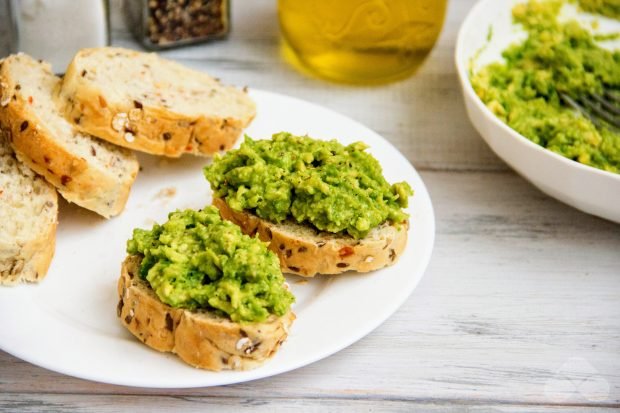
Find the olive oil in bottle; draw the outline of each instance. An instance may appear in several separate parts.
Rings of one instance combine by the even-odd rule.
[[[409,76],[420,66],[432,48],[441,30],[444,18],[447,0],[279,0],[279,16],[285,58],[302,70],[307,70],[322,77],[341,82],[363,84],[388,82]]]

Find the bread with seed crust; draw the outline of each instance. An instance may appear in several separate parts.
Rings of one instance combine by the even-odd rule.
[[[192,311],[180,308],[174,308],[162,302],[146,281],[142,280],[138,274],[141,257],[133,255],[127,257],[123,264],[118,286],[119,301],[117,312],[122,324],[135,336],[148,346],[158,351],[175,353],[185,362],[195,367],[216,371],[225,370],[247,370],[257,367],[273,356],[287,337],[289,329],[296,316],[291,311],[280,317],[273,315],[263,322],[237,323],[206,310],[198,310]]]
[[[126,49],[106,47],[80,50],[67,68],[62,84],[61,93],[66,118],[74,123],[79,130],[96,136],[118,145],[152,154],[178,157],[183,154],[208,155],[231,148],[244,128],[251,122],[256,112],[255,104],[244,91],[225,85],[203,72],[192,70],[177,63],[164,59],[153,53],[145,53]]]
[[[22,282],[37,282],[45,277],[54,253],[58,206],[56,190],[43,179],[17,160],[6,139],[6,133],[0,133],[0,284],[8,285]]]
[[[61,80],[52,73],[50,64],[38,61],[25,54],[10,55],[0,62],[0,124],[7,131],[10,143],[20,161],[42,176],[57,189],[66,200],[93,211],[107,218],[119,214],[123,209],[139,168],[135,155],[128,150],[79,132],[65,119],[57,105],[54,95]]]
[[[244,233],[252,236],[257,235],[262,241],[269,242],[269,249],[277,254],[280,260],[282,271],[306,277],[312,277],[318,274],[339,274],[347,271],[368,272],[394,264],[405,249],[407,238],[408,221],[400,225],[385,223],[371,230],[366,237],[357,240],[350,236],[319,231],[308,225],[302,225],[292,221],[280,223],[271,223],[247,211],[234,211],[222,198],[214,198],[213,203],[220,211],[222,217],[239,225]]]

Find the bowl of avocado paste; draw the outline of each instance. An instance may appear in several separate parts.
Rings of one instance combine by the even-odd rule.
[[[596,124],[566,104],[563,95],[577,99],[582,95],[601,94],[605,91],[620,92],[620,27],[618,3],[614,0],[527,0],[500,2],[489,0],[481,0],[472,10],[461,28],[457,43],[456,62],[468,114],[473,124],[494,152],[524,177],[546,193],[581,210],[620,223],[620,130],[604,121]]]

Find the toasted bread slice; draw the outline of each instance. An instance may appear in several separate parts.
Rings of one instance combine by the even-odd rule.
[[[119,214],[123,209],[129,194],[130,188],[136,177],[139,166],[134,154],[127,150],[78,132],[61,114],[53,95],[61,80],[53,74],[49,64],[37,61],[26,54],[11,55],[0,63],[0,123],[9,133],[9,139],[18,159],[54,185],[65,199],[107,217]]]
[[[371,230],[366,237],[357,240],[349,236],[319,231],[308,225],[303,225],[290,221],[278,224],[269,222],[246,211],[234,211],[222,198],[214,198],[213,203],[220,211],[222,217],[239,225],[244,233],[253,236],[257,234],[262,241],[269,242],[269,249],[277,254],[280,260],[282,271],[306,277],[312,277],[318,274],[339,274],[347,271],[368,272],[394,264],[406,248],[408,223],[398,226],[387,223]]]
[[[0,284],[15,284],[22,281],[29,282],[38,282],[45,276],[54,253],[58,206],[56,190],[43,179],[17,160],[6,139],[6,134],[0,130],[0,178]]]
[[[145,53],[119,48],[96,48],[80,50],[70,64],[63,79],[61,94],[65,103],[65,115],[83,132],[92,134],[115,144],[153,154],[177,157],[184,153],[207,155],[232,147],[242,131],[254,118],[256,111],[254,102],[244,92],[233,87],[223,85],[205,73],[192,70],[174,62],[160,58],[155,53]]]
[[[175,353],[185,362],[195,367],[216,371],[225,370],[247,370],[258,366],[273,356],[287,337],[289,329],[296,316],[290,311],[282,317],[272,315],[265,322],[253,323],[237,323],[205,310],[192,311],[179,308],[174,308],[161,302],[148,283],[138,276],[141,256],[128,256],[122,266],[122,272],[118,284],[118,292],[120,299],[117,309],[117,313],[123,325],[135,336],[150,347],[158,351]]]

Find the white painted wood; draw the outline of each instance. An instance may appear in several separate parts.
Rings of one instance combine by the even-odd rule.
[[[435,253],[427,274],[406,304],[380,328],[353,346],[325,360],[293,372],[265,380],[217,388],[162,391],[111,386],[82,381],[43,370],[4,354],[0,354],[0,390],[38,404],[38,393],[62,393],[83,394],[83,400],[76,396],[75,402],[88,406],[89,394],[160,394],[235,399],[242,403],[247,400],[273,400],[276,406],[284,399],[298,401],[299,406],[308,406],[308,399],[364,400],[379,411],[385,401],[466,405],[497,405],[510,404],[540,406],[620,406],[620,274],[619,270],[620,232],[617,225],[583,214],[548,198],[512,173],[426,172],[422,174],[434,200],[438,226]]]
[[[0,412],[39,413],[43,411],[52,411],[57,413],[70,412],[100,413],[125,411],[135,413],[150,413],[154,411],[170,412],[175,411],[203,413],[207,411],[211,413],[225,412],[284,413],[328,413],[372,412],[409,413],[413,411],[420,411],[432,413],[451,413],[465,411],[483,413],[497,412],[512,413],[536,413],[566,411],[563,407],[553,406],[468,404],[460,405],[426,402],[393,401],[389,400],[383,401],[340,399],[270,399],[266,398],[246,399],[215,397],[194,397],[157,396],[149,397],[112,395],[83,397],[71,395],[51,395],[47,394],[35,395],[15,394],[4,398],[0,397]],[[605,408],[593,408],[589,406],[574,406],[569,409],[574,412],[602,413],[610,411]]]

